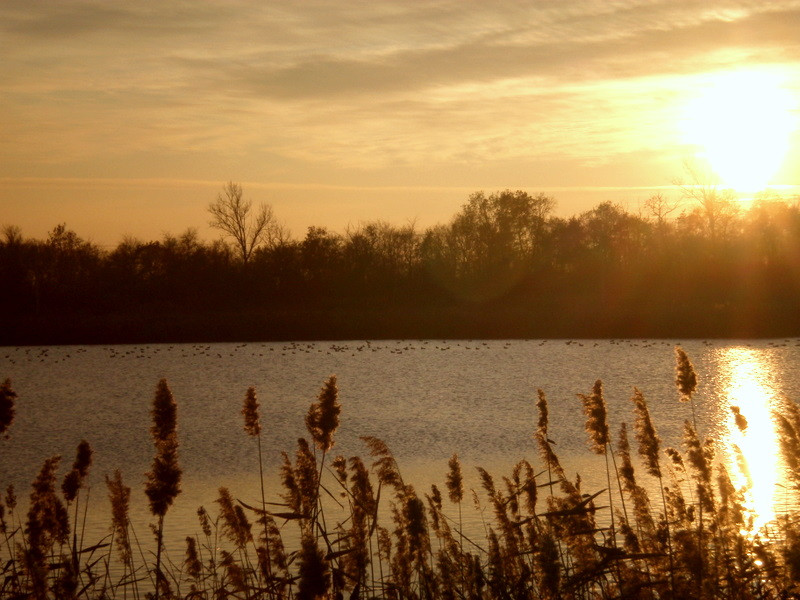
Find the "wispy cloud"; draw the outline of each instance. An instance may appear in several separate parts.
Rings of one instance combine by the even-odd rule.
[[[768,3],[734,0],[711,3],[663,0],[498,1],[489,3],[476,0],[305,2],[222,0],[110,3],[103,0],[5,0],[0,3],[0,132],[0,176],[159,178],[222,180],[232,177],[265,182],[303,183],[312,171],[332,184],[394,169],[441,168],[443,173],[529,164],[532,173],[547,172],[546,164],[558,162],[580,179],[582,170],[661,152],[663,161],[671,160],[683,151],[674,127],[683,98],[704,73],[746,65],[769,65],[798,75],[800,2],[789,0]]]

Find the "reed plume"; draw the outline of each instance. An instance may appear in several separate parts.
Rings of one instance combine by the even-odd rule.
[[[168,583],[161,569],[164,516],[181,490],[180,486],[181,470],[178,464],[177,406],[165,379],[161,379],[158,383],[151,410],[152,421],[151,432],[156,452],[151,471],[146,474],[145,492],[149,501],[151,513],[159,518],[156,533],[157,550],[155,572],[156,582],[155,600],[158,600],[162,591],[167,592]]]
[[[379,481],[382,485],[388,485],[392,487],[397,491],[403,492],[405,486],[402,479],[396,460],[386,444],[378,438],[370,436],[362,436],[360,439],[365,443],[371,456],[376,459],[371,466],[376,469],[376,473]]]
[[[199,582],[202,576],[203,567],[199,555],[196,539],[192,536],[186,536],[186,550],[184,562],[184,566],[187,573],[195,582]]]
[[[31,584],[33,599],[46,599],[48,592],[47,578],[50,567],[48,559],[55,544],[64,544],[68,541],[70,530],[67,510],[55,490],[55,474],[60,461],[60,456],[54,456],[45,461],[36,479],[33,483],[25,531],[26,538],[25,565]]]
[[[339,417],[341,406],[338,401],[338,392],[336,376],[332,374],[324,385],[319,394],[317,402],[311,405],[306,417],[306,426],[317,446],[325,453],[334,446],[333,435],[339,424]]]
[[[453,503],[458,504],[462,501],[464,492],[463,483],[463,478],[460,463],[457,454],[453,454],[448,463],[449,470],[446,479],[446,485],[449,497]]]
[[[239,550],[243,549],[252,538],[251,527],[244,513],[239,505],[235,505],[229,490],[224,487],[220,487],[218,491],[219,496],[215,502],[220,506],[220,515],[222,523],[222,532]]]
[[[90,444],[86,440],[82,440],[78,445],[76,458],[71,469],[66,475],[62,484],[62,491],[67,502],[72,502],[76,498],[91,465],[93,451]]]
[[[611,522],[611,538],[612,544],[616,545],[615,530],[615,516],[611,480],[611,472],[609,461],[608,445],[610,441],[609,429],[607,422],[607,410],[603,390],[602,380],[597,379],[590,394],[577,394],[582,401],[586,420],[585,430],[589,434],[590,448],[595,454],[601,455],[605,457]]]
[[[298,483],[295,477],[295,471],[291,460],[288,454],[284,451],[281,452],[283,461],[280,470],[281,481],[284,491],[281,496],[287,506],[292,512],[297,517],[303,516],[303,501]]]
[[[246,392],[242,410],[242,414],[244,418],[244,431],[250,436],[256,437],[260,434],[261,428],[259,412],[259,404],[256,395],[256,391],[254,387],[249,387]]]
[[[324,597],[330,588],[331,581],[330,568],[322,552],[317,545],[317,541],[312,532],[305,530],[301,538],[301,548],[299,558],[299,576],[297,600],[316,600]]]
[[[156,453],[151,471],[147,473],[147,479],[145,491],[150,503],[150,508],[153,515],[162,518],[180,492],[181,469],[178,465],[177,412],[177,407],[172,394],[165,379],[161,379],[158,384],[151,411],[153,422],[151,430]]]
[[[606,452],[606,447],[609,441],[609,432],[607,422],[607,413],[605,400],[603,394],[602,381],[597,379],[590,394],[578,394],[578,397],[582,400],[584,412],[587,418],[586,425],[586,430],[589,435],[590,443],[590,449],[595,453],[601,455]]]
[[[559,460],[551,445],[554,442],[548,438],[549,415],[548,405],[545,393],[539,388],[538,393],[537,408],[539,415],[537,429],[534,436],[540,451],[540,455],[548,470],[548,482],[553,483],[553,471],[559,480],[564,480],[566,477]]]
[[[62,492],[68,505],[77,499],[79,491],[87,474],[92,461],[92,449],[90,445],[86,440],[82,440],[78,445],[76,458],[71,469],[64,478],[62,485]],[[77,537],[78,521],[78,513],[79,503],[75,501],[75,509],[73,523],[73,532],[72,555],[71,572],[77,574],[78,568],[78,541]]]
[[[8,430],[13,422],[15,414],[15,402],[18,396],[11,386],[11,380],[6,378],[0,387],[0,435],[8,439]]]
[[[783,457],[789,472],[790,477],[797,487],[800,487],[800,432],[798,432],[791,421],[781,412],[775,414],[778,430],[779,443]]]
[[[266,500],[263,470],[263,463],[261,437],[261,426],[258,401],[255,388],[251,386],[247,389],[243,403],[242,414],[244,418],[244,430],[250,437],[256,437],[258,458],[261,501],[261,515],[260,519],[263,525],[264,544],[267,549],[269,546],[269,529],[266,520]],[[263,553],[265,561],[265,569],[267,573],[271,573],[271,569],[269,551]]]
[[[317,508],[317,504],[319,496],[319,487],[320,479],[316,460],[307,440],[299,437],[296,455],[296,461],[294,471],[294,476],[299,492],[301,511],[303,515],[309,518],[313,517]]]
[[[663,530],[666,539],[669,564],[670,589],[673,594],[675,589],[674,576],[674,563],[672,547],[672,534],[670,520],[668,516],[667,498],[663,482],[660,459],[660,445],[661,441],[652,422],[646,398],[638,388],[634,388],[634,392],[631,400],[634,406],[635,422],[634,421],[635,434],[638,444],[638,453],[644,463],[647,472],[658,479],[664,515]],[[678,459],[682,460],[679,453],[673,450]]]
[[[651,515],[650,501],[646,490],[636,481],[635,470],[631,458],[626,423],[622,422],[620,429],[619,438],[617,444],[618,452],[621,459],[621,465],[619,469],[619,474],[624,490],[633,503],[636,524],[641,533],[645,534],[648,540],[653,537],[655,530],[655,524]],[[629,522],[626,515],[625,521]]]
[[[676,383],[680,396],[682,402],[690,401],[697,385],[697,378],[692,364],[685,351],[679,346],[675,348],[676,360]]]
[[[631,400],[634,405],[635,420],[634,425],[636,439],[638,443],[638,453],[644,462],[647,472],[657,478],[661,479],[661,473],[659,457],[660,440],[652,423],[646,398],[638,388],[634,388],[634,392]]]
[[[744,433],[747,429],[748,425],[747,419],[742,415],[739,406],[730,406],[731,410],[734,416],[735,423],[737,427],[740,431]]]
[[[123,484],[122,476],[120,470],[116,468],[113,477],[105,477],[111,506],[112,528],[113,538],[121,560],[126,567],[131,566],[132,556],[132,550],[128,530],[128,520],[131,488]]]

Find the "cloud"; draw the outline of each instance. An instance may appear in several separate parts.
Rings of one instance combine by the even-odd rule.
[[[781,63],[800,55],[795,27],[800,14],[794,3],[625,1],[590,0],[565,3],[500,1],[372,2],[142,2],[113,5],[101,0],[68,2],[7,0],[0,4],[0,28],[6,60],[0,79],[0,125],[5,133],[0,152],[11,164],[90,162],[113,155],[132,158],[146,153],[248,155],[267,153],[298,162],[323,162],[343,168],[370,169],[390,166],[565,156],[589,165],[653,145],[673,145],[667,125],[690,75],[746,61]]]

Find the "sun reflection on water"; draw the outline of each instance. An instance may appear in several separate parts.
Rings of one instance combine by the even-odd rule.
[[[737,489],[745,489],[745,502],[753,517],[755,530],[775,518],[777,485],[780,481],[780,467],[781,461],[777,435],[772,413],[778,398],[776,383],[777,373],[768,353],[763,350],[743,347],[720,348],[714,355],[718,364],[722,394],[719,409],[720,442],[725,450],[728,470]],[[741,428],[737,426],[733,407],[737,407],[747,423]]]

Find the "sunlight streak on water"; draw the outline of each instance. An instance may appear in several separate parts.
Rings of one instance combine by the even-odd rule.
[[[718,363],[721,387],[721,403],[719,407],[721,442],[727,455],[729,472],[737,489],[747,489],[745,496],[747,507],[752,512],[755,530],[775,518],[776,495],[780,481],[780,467],[781,461],[776,429],[772,414],[778,398],[776,369],[768,352],[742,347],[719,348],[715,353],[715,358]],[[731,407],[738,407],[747,424],[742,432],[736,424]]]

